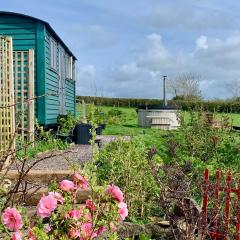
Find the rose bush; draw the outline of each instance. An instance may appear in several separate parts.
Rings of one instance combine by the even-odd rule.
[[[91,197],[87,200],[85,205],[81,206],[77,205],[76,202],[79,190],[85,189],[90,185],[85,177],[78,173],[77,173],[72,176],[72,181],[66,179],[60,182],[59,186],[55,187],[54,191],[50,191],[47,195],[42,196],[36,208],[36,213],[34,218],[30,219],[23,218],[20,212],[15,208],[6,208],[1,216],[2,230],[6,235],[6,239],[17,240],[25,239],[30,240],[60,239],[64,240],[71,239],[88,240],[98,238],[100,238],[103,233],[105,238],[111,239],[111,237],[116,236],[117,225],[125,219],[128,215],[128,211],[123,194],[117,186],[111,185],[104,187],[95,188],[94,186],[90,186],[92,190]]]

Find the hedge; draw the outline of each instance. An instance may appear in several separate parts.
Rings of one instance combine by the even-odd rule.
[[[187,110],[201,109],[205,111],[213,112],[236,113],[240,113],[240,100],[220,100],[202,101],[170,100],[169,102],[168,100],[168,105],[177,106],[183,110],[189,111]],[[159,105],[159,106],[164,104],[162,100],[154,99],[146,99],[124,98],[110,98],[102,97],[82,96],[77,96],[77,102],[82,102],[83,99],[86,103],[93,103],[96,105],[112,106],[119,107],[133,107],[138,108],[142,106]]]

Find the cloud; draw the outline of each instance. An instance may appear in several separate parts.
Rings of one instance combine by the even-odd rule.
[[[197,38],[196,43],[197,49],[207,49],[208,48],[207,41],[208,40],[206,36],[199,36],[201,37]]]
[[[223,29],[227,29],[231,27],[231,22],[232,18],[225,15],[223,11],[216,9],[204,6],[198,1],[194,1],[182,0],[181,4],[171,3],[162,3],[161,5],[155,6],[152,10],[150,15],[145,20],[153,26],[157,28],[175,28],[194,30]]]
[[[70,32],[72,32],[77,36],[76,40],[76,44],[81,46],[80,48],[96,49],[101,48],[105,48],[111,46],[113,46],[116,42],[115,37],[103,26],[99,24],[83,25],[85,24],[75,23],[70,28]]]
[[[236,79],[240,80],[240,70],[239,66],[240,58],[240,33],[236,33],[224,39],[212,38],[205,36],[199,36],[195,41],[195,48],[188,52],[177,51],[173,52],[165,46],[164,41],[161,35],[154,33],[146,37],[147,46],[138,55],[133,62],[124,64],[112,69],[105,69],[100,82],[104,83],[104,92],[109,94],[109,96],[136,97],[157,98],[162,97],[162,75],[167,74],[169,78],[173,78],[182,73],[187,72],[191,72],[201,76],[201,82],[200,84],[203,95],[208,98],[225,97],[231,97],[231,91],[226,92],[226,87],[229,81]]]
[[[76,91],[78,95],[95,95],[96,93],[96,69],[94,65],[83,65],[85,66],[80,66],[77,70],[77,78],[76,87]]]

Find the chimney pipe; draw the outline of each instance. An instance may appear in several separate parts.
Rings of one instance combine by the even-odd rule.
[[[167,76],[163,76],[163,99],[164,103],[163,104],[165,108],[167,106],[166,91],[166,82]]]

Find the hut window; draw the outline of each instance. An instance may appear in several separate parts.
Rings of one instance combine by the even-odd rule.
[[[51,64],[51,68],[55,69],[56,71],[57,69],[57,43],[53,40],[55,39],[50,38],[50,54]]]
[[[66,56],[66,77],[69,79],[73,79],[73,66],[72,68],[73,64],[73,60],[72,57],[71,57],[67,55]]]
[[[72,78],[75,82],[76,78],[76,64],[74,60],[72,63],[72,74],[73,74]]]

